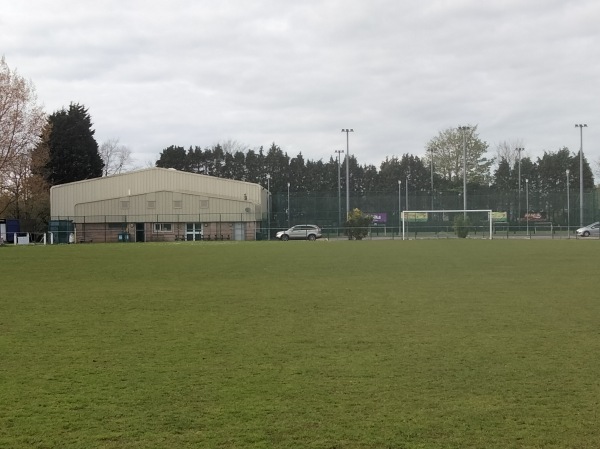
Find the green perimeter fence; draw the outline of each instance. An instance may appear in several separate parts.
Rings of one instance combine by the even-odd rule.
[[[488,209],[506,214],[506,223],[495,223],[493,231],[494,238],[528,237],[533,238],[543,236],[572,237],[582,221],[584,225],[600,220],[600,195],[598,189],[589,190],[583,194],[583,208],[580,209],[579,190],[545,193],[533,191],[490,192],[483,194],[467,194],[467,209]],[[257,231],[257,240],[274,238],[277,231],[286,229],[293,225],[307,223],[319,225],[327,238],[344,238],[343,226],[347,212],[345,192],[334,191],[317,193],[287,192],[272,194],[269,214],[265,213],[260,227]],[[402,236],[402,224],[400,218],[400,210],[454,210],[463,208],[462,192],[450,191],[436,192],[432,195],[428,192],[407,192],[403,190],[400,195],[379,193],[350,196],[350,209],[358,208],[366,213],[379,215],[382,219],[370,228],[368,238],[397,238]],[[431,214],[426,223],[406,223],[405,234],[408,238],[433,237],[450,237],[454,236],[453,223],[449,220],[440,220],[438,214]],[[65,230],[50,230],[47,223],[22,220],[21,231],[32,233],[32,240],[41,241],[44,233],[48,231],[60,232]],[[238,221],[239,218],[210,213],[210,217],[189,217],[191,221]],[[470,237],[489,234],[489,225],[472,223]],[[114,223],[113,226],[130,221],[127,216],[103,216],[100,222]],[[161,216],[149,221],[166,221],[181,222],[184,218],[174,214]],[[72,220],[82,221],[82,217],[52,217],[52,220]],[[83,222],[98,222],[98,217],[84,217]]]
[[[530,213],[530,220],[550,222],[557,226],[580,227],[580,211],[583,212],[583,225],[600,220],[600,197],[598,188],[584,193],[583,198],[583,209],[580,209],[580,198],[579,191],[571,190],[568,195],[566,191],[541,194],[534,191],[501,193],[477,194],[467,196],[467,209],[490,209],[496,212],[506,212],[508,222],[515,225],[526,225],[526,214]],[[337,227],[342,226],[346,216],[346,198],[343,191],[339,198],[337,192],[312,194],[298,193],[289,193],[273,194],[271,204],[271,226],[277,228],[286,228],[290,225],[306,223],[316,224],[322,227]],[[428,193],[415,192],[407,195],[404,191],[400,194],[372,194],[360,196],[350,196],[350,209],[358,208],[365,213],[386,215],[386,225],[397,227],[401,224],[399,210],[452,210],[463,209],[463,198],[461,192],[436,192],[433,196]]]

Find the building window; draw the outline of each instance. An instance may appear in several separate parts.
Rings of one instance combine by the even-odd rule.
[[[154,232],[172,232],[172,223],[154,223]]]
[[[182,200],[174,200],[173,203],[173,208],[177,209],[181,209],[182,207]]]
[[[208,209],[209,207],[209,200],[200,200],[199,203],[199,207],[202,209]]]
[[[156,207],[156,201],[147,201],[147,208],[150,209],[155,209]]]
[[[121,201],[120,203],[121,209],[129,209],[130,202],[127,200],[125,201]]]
[[[108,229],[111,230],[125,230],[127,226],[125,223],[108,223]]]

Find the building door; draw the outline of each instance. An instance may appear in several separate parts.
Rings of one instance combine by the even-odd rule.
[[[234,240],[245,240],[245,223],[241,222],[238,222],[234,223]]]
[[[194,241],[201,240],[202,238],[202,224],[200,223],[187,223],[186,226],[186,241]]]
[[[145,224],[143,223],[136,223],[136,242],[145,242]]]

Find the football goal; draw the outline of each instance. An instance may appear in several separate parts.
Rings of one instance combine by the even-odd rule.
[[[478,235],[484,238],[492,239],[493,231],[493,227],[492,210],[426,210],[412,211],[406,210],[401,212],[402,232],[402,239],[405,240],[409,233],[425,238],[430,237],[453,236],[455,232],[454,225],[458,215],[464,217],[468,220],[466,225],[470,235]]]

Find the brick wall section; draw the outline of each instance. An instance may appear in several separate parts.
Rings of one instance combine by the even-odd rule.
[[[75,228],[76,239],[74,243],[115,243],[120,242],[119,235],[123,233],[128,233],[130,242],[136,242],[136,225],[132,223],[124,225],[104,223],[76,223]],[[173,228],[171,232],[154,232],[153,223],[144,223],[144,234],[145,242],[167,242],[182,241],[186,239],[186,223],[173,223]],[[220,223],[208,223],[203,226],[203,240],[234,240],[234,223],[222,222]],[[256,231],[256,227],[255,223],[246,223],[245,230],[245,240],[255,240]]]

